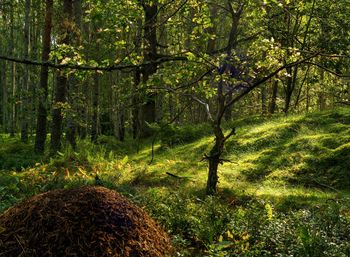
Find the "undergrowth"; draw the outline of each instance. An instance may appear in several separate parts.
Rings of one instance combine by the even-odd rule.
[[[104,186],[119,191],[144,208],[171,234],[176,250],[175,256],[346,256],[350,256],[350,174],[349,170],[350,164],[350,112],[346,109],[286,117],[265,118],[253,117],[224,124],[228,131],[233,127],[237,127],[237,135],[227,143],[224,157],[233,161],[219,167],[219,194],[214,197],[204,197],[207,166],[201,161],[203,154],[208,152],[213,142],[209,125],[181,127],[170,126],[159,132],[154,148],[155,157],[151,165],[151,140],[134,142],[130,139],[122,143],[111,137],[101,136],[97,144],[79,140],[77,153],[67,147],[55,157],[34,155],[32,151],[33,143],[27,144],[20,143],[19,139],[1,136],[0,155],[0,213],[21,200],[39,193],[58,188],[71,188],[83,185],[94,185],[96,176]]]

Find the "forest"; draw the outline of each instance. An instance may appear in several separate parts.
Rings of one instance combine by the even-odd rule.
[[[0,256],[126,256],[200,256],[204,257],[257,256],[350,257],[350,15],[350,0],[61,0],[0,0]]]

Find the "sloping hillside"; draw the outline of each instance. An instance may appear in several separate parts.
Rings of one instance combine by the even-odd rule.
[[[0,213],[14,204],[29,196],[57,188],[74,188],[81,185],[98,184],[121,192],[137,204],[142,206],[171,234],[176,250],[176,256],[349,256],[350,252],[350,122],[350,108],[309,114],[267,118],[259,117],[250,117],[225,124],[226,134],[232,126],[237,128],[237,135],[227,142],[224,158],[230,160],[219,167],[219,191],[216,197],[204,197],[207,172],[207,164],[200,160],[210,150],[213,140],[209,125],[176,127],[169,126],[159,134],[159,139],[154,146],[154,158],[151,164],[152,149],[150,141],[142,142],[128,141],[121,143],[110,137],[101,137],[98,145],[94,145],[87,141],[80,141],[78,154],[67,149],[54,158],[40,158],[30,154],[31,145],[18,144],[17,139],[2,138],[0,153],[1,166],[0,175]],[[22,160],[19,153],[28,153]]]

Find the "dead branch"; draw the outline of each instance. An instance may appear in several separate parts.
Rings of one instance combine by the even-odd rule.
[[[169,172],[166,172],[166,174],[170,176],[178,179],[182,179],[182,177],[176,175]]]

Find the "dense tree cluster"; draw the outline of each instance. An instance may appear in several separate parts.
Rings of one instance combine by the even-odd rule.
[[[54,154],[61,149],[63,140],[76,149],[76,138],[90,136],[92,141],[96,143],[100,134],[113,135],[122,140],[129,135],[135,139],[151,136],[151,123],[165,124],[174,122],[178,124],[211,122],[215,136],[215,146],[205,157],[209,163],[207,194],[215,193],[217,180],[217,166],[223,162],[222,155],[225,143],[234,133],[234,129],[227,135],[223,135],[222,121],[249,114],[271,115],[275,113],[294,113],[330,108],[340,104],[350,104],[349,57],[350,1],[314,0],[301,1],[291,0],[89,0],[42,1],[38,0],[2,0],[0,7],[0,130],[13,136],[18,132],[25,143],[30,135],[35,135],[35,151],[43,154],[45,149],[46,135],[50,133],[50,152]]]

